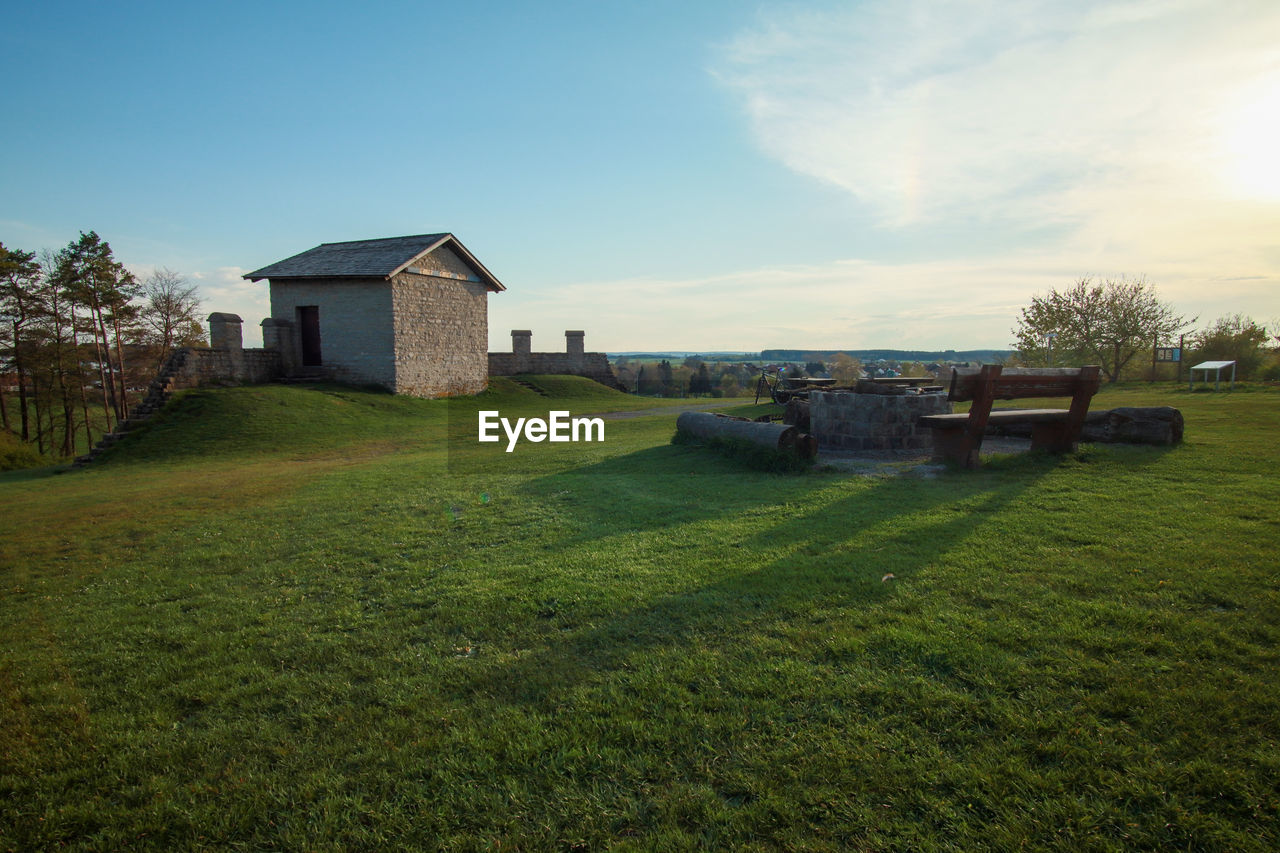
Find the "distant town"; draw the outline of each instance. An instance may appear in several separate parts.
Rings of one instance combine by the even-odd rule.
[[[757,352],[645,352],[608,354],[613,373],[621,386],[636,394],[669,397],[699,396],[728,397],[753,393],[763,373],[790,378],[834,379],[841,384],[853,384],[862,378],[938,375],[950,365],[974,362],[1003,362],[1014,353],[1006,350],[929,351],[879,350],[808,350],[770,349]]]
[[[917,351],[886,349],[767,349],[760,351],[635,351],[607,353],[611,361],[624,358],[646,360],[650,359],[698,357],[704,360],[723,361],[784,361],[828,359],[843,353],[864,362],[882,360],[895,361],[969,361],[998,360],[1012,355],[1014,350],[979,349],[959,351],[952,350],[938,351]]]

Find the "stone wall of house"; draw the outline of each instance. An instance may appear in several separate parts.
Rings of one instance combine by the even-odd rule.
[[[447,246],[443,246],[438,248],[408,267],[406,271],[412,271],[424,276],[449,279],[457,279],[475,282],[480,280],[476,272],[460,257]]]
[[[395,275],[391,283],[396,345],[394,356],[395,379],[391,389],[397,393],[423,397],[435,397],[478,394],[486,388],[489,373],[486,356],[488,332],[487,304],[488,288],[481,282],[405,272]],[[424,265],[440,261],[445,267],[451,258],[462,270],[442,270],[460,275],[471,273],[450,251],[440,249],[422,260]]]
[[[585,352],[583,332],[579,331],[566,331],[566,352],[557,353],[531,352],[531,333],[523,330],[513,330],[513,351],[509,353],[501,352],[488,352],[488,371],[490,376],[508,376],[522,374],[554,374],[583,376],[619,390],[626,390],[618,381],[612,370],[606,354],[598,352]]]
[[[325,278],[298,280],[271,280],[271,318],[293,324],[293,352],[285,357],[303,371],[298,326],[298,307],[314,306],[318,307],[321,361],[326,373],[335,380],[357,384],[375,384],[396,391],[397,358],[394,349],[392,314],[392,283],[378,280]]]
[[[820,449],[857,451],[874,450],[904,450],[927,449],[932,446],[931,430],[915,426],[919,416],[951,413],[952,406],[945,393],[890,395],[810,391],[810,430],[817,439]]]

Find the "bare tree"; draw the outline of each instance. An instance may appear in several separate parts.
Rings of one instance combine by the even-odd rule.
[[[142,321],[146,329],[148,341],[159,348],[159,362],[163,362],[174,348],[203,342],[203,329],[200,322],[201,302],[195,286],[189,285],[182,275],[165,266],[152,272],[142,284]]]

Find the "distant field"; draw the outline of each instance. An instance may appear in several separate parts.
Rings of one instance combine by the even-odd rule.
[[[1186,416],[1186,443],[1173,449],[1090,445],[1071,457],[1013,456],[934,478],[763,474],[701,449],[671,445],[673,413],[609,421],[604,443],[521,446],[511,454],[466,440],[480,408],[522,416],[660,407],[571,377],[531,377],[547,397],[503,379],[479,400],[421,401],[343,388],[256,387],[187,392],[144,431],[83,472],[17,471],[0,476],[0,850],[67,849],[798,849],[1276,850],[1280,845],[1280,390],[1258,386],[1215,394],[1144,385],[1103,390],[1093,407],[1173,404]]]

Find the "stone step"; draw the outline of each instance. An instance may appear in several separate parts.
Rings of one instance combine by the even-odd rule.
[[[520,379],[513,378],[512,381],[518,385],[534,392],[542,396],[549,396],[546,391],[533,383]]]
[[[116,424],[114,433],[105,434],[87,454],[76,458],[73,464],[77,468],[90,464],[96,455],[118,442],[125,434],[143,424],[165,405],[175,391],[176,377],[186,360],[187,352],[184,350],[175,352],[148,385],[145,395],[129,410],[126,418]]]

